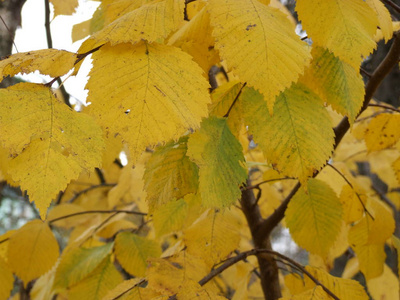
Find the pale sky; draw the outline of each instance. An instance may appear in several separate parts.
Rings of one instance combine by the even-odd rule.
[[[47,48],[46,34],[44,25],[45,21],[45,15],[44,0],[27,0],[22,10],[22,27],[16,31],[15,43],[19,52],[25,52],[34,50],[45,49]],[[82,41],[72,43],[71,34],[73,24],[79,23],[90,18],[100,2],[85,0],[79,0],[79,6],[76,12],[71,16],[58,16],[51,21],[51,28],[53,44],[53,48],[66,50],[76,52]],[[87,62],[80,71],[77,77],[71,77],[66,80],[64,85],[69,94],[81,101],[86,99],[87,93],[84,89],[87,79],[87,74],[90,68],[90,62]],[[39,75],[37,72],[31,75],[22,76],[28,80],[33,82],[42,83],[50,81],[51,77]],[[17,52],[14,46],[13,53]],[[54,17],[52,13],[51,19]]]

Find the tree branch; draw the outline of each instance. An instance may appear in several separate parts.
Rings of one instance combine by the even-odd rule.
[[[138,211],[122,210],[89,210],[87,211],[86,211],[74,213],[67,215],[62,216],[48,221],[49,224],[51,224],[60,220],[76,216],[80,215],[89,214],[113,214],[124,213],[138,215],[146,216],[147,214],[148,213],[136,212]]]
[[[370,104],[367,106],[373,107],[377,107],[389,110],[400,113],[400,110],[398,109],[387,105],[381,104],[377,103],[379,104]]]
[[[391,7],[397,12],[400,13],[400,7],[392,1],[390,0],[380,0],[385,3]]]
[[[93,185],[85,189],[78,192],[69,200],[68,199],[68,203],[72,203],[73,202],[82,195],[94,189],[100,188],[103,187],[113,187],[117,185],[114,183],[100,183],[102,184],[94,185]]]
[[[372,97],[382,81],[389,73],[392,69],[398,63],[400,55],[400,31],[394,33],[394,40],[388,53],[384,59],[371,76],[365,88],[365,92],[364,101],[361,109],[356,118],[367,108]],[[257,236],[269,236],[273,228],[276,227],[283,218],[288,204],[294,195],[300,187],[300,182],[292,190],[290,193],[277,209],[266,219],[262,222],[257,230]],[[335,142],[334,149],[336,149],[344,136],[350,128],[350,124],[347,117],[344,117],[338,125],[334,128],[335,138]],[[318,171],[314,173],[314,177],[320,172]]]
[[[240,89],[238,93],[232,103],[227,112],[223,117],[226,118],[228,117],[230,113],[238,99],[241,94],[243,89],[247,84],[246,82],[245,82]]]

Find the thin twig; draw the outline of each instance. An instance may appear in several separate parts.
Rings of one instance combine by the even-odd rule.
[[[224,271],[238,262],[245,259],[249,256],[257,255],[263,253],[269,254],[280,258],[288,262],[302,272],[308,277],[317,285],[321,286],[324,291],[335,300],[341,300],[337,296],[324,285],[309,272],[301,265],[295,261],[286,256],[274,251],[266,249],[253,249],[248,251],[241,253],[234,257],[233,257],[217,268],[213,270],[199,281],[198,283],[202,286]]]
[[[111,299],[113,300],[116,300],[120,298],[133,289],[146,282],[148,281],[145,279],[141,279],[141,280],[128,289],[124,291],[115,297]]]
[[[365,74],[363,75],[369,78],[373,75],[371,74],[363,68],[361,66],[360,69],[360,73]]]
[[[49,224],[51,224],[57,221],[68,218],[80,215],[89,214],[114,214],[124,213],[138,215],[146,216],[148,214],[146,213],[141,212],[126,210],[90,210],[86,211],[74,213],[67,215],[62,216],[48,221]]]
[[[53,48],[53,44],[51,32],[50,23],[50,7],[49,0],[45,0],[45,25],[47,44],[49,49]],[[70,107],[71,107],[71,105],[69,101],[70,97],[69,93],[66,90],[62,82],[60,77],[58,77],[54,80],[58,82],[59,88],[59,89],[63,97],[64,102]]]
[[[364,211],[370,216],[372,220],[376,220],[375,219],[372,215],[367,209],[365,205],[357,191],[355,190],[353,185],[351,183],[336,167],[329,163],[327,165],[339,174],[351,188],[356,194],[357,197],[359,201],[362,206]]]
[[[68,203],[72,203],[73,202],[82,195],[94,189],[105,187],[113,187],[117,185],[116,183],[100,183],[102,184],[94,185],[93,185],[85,189],[78,192],[69,200],[68,199]]]
[[[247,84],[246,82],[245,82],[240,89],[238,93],[232,103],[227,112],[223,117],[226,118],[228,117],[230,113],[238,99],[241,94],[243,89]]]
[[[373,107],[377,107],[389,110],[400,113],[400,109],[395,108],[387,105],[381,104],[370,104],[367,106]]]
[[[281,177],[283,178],[279,178],[266,180],[254,185],[248,186],[243,187],[242,189],[248,190],[253,189],[258,189],[261,184],[263,184],[271,182],[285,180],[289,179],[296,180],[296,178],[292,177]]]
[[[2,22],[6,28],[12,40],[12,42],[15,48],[17,53],[19,52],[14,40],[13,35],[11,31],[4,20],[0,14],[0,18]]]

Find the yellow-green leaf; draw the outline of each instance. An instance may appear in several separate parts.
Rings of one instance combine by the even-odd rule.
[[[289,298],[285,297],[281,298],[278,299],[283,300],[331,300],[332,298],[323,290],[321,286],[316,286],[313,288],[294,295]]]
[[[240,187],[246,180],[247,172],[244,166],[244,158],[241,145],[231,132],[225,119],[215,117],[211,117],[203,120],[200,129],[189,138],[187,155],[199,166],[199,189],[202,199],[204,205],[208,207],[224,207],[232,204],[239,199],[241,194]]]
[[[182,229],[185,219],[187,214],[188,206],[184,199],[180,199],[178,200],[173,200],[159,207],[154,211],[153,216],[153,222],[157,237],[158,236]]]
[[[186,131],[198,127],[201,119],[207,115],[207,105],[209,101],[208,84],[202,75],[202,70],[191,60],[190,56],[176,48],[163,45],[141,43],[135,46],[127,44],[121,44],[113,47],[106,45],[93,54],[93,67],[87,87],[89,91],[88,101],[93,102],[89,108],[100,124],[113,134],[119,134],[128,143],[131,157],[135,161],[148,145],[152,145],[172,139],[176,139]]]
[[[54,77],[61,76],[65,74],[74,67],[74,64],[77,58],[76,54],[64,50],[50,49],[43,49],[45,50],[40,50],[14,54],[0,61],[0,81],[7,76],[13,76],[19,73],[30,73],[39,70],[40,73]]]
[[[325,182],[315,179],[309,179],[307,185],[306,189],[299,189],[290,202],[286,211],[285,216],[286,223],[295,242],[300,246],[312,253],[325,257],[333,245],[341,230],[342,212],[342,206],[340,201],[333,190]]]
[[[27,83],[20,83],[9,88],[0,90],[0,100],[3,108],[0,112],[0,142],[9,152],[12,158],[9,162],[7,172],[21,185],[22,189],[27,190],[31,201],[35,201],[36,206],[39,210],[42,218],[46,217],[46,211],[52,199],[57,195],[60,190],[64,190],[71,179],[76,179],[82,171],[88,171],[101,164],[101,158],[104,145],[101,128],[87,115],[74,111],[56,98],[48,88],[42,85]]]
[[[116,257],[121,265],[126,271],[134,276],[144,276],[147,266],[147,259],[151,257],[158,258],[161,254],[161,248],[159,244],[155,241],[144,237],[142,237],[130,232],[121,232],[116,236],[115,241],[115,253]]]
[[[0,257],[0,300],[5,300],[9,299],[10,294],[13,288],[14,278],[11,270],[2,257]]]
[[[196,192],[198,184],[198,167],[186,157],[188,137],[183,137],[176,142],[172,141],[163,146],[158,147],[147,162],[144,176],[147,199],[150,211],[154,211],[158,206],[166,204],[174,199],[179,199],[187,194]]]
[[[75,285],[71,287],[68,291],[68,295],[70,299],[75,299],[96,300],[100,299],[104,296],[111,290],[117,286],[118,284],[122,282],[122,275],[118,272],[110,258],[112,255],[108,255],[87,277],[80,281]]]
[[[254,137],[255,142],[259,144],[261,149],[269,162],[279,171],[288,176],[298,177],[300,181],[305,182],[309,176],[322,167],[330,157],[333,150],[334,134],[329,114],[322,105],[320,99],[308,88],[300,84],[295,84],[279,96],[276,101],[273,115],[270,116],[261,94],[252,89],[244,89],[241,98],[245,121]]]
[[[11,270],[23,281],[25,285],[32,280],[37,278],[50,270],[57,260],[59,255],[59,247],[56,239],[47,224],[39,220],[33,220],[22,227],[11,236],[8,247],[8,264]]]
[[[365,133],[365,142],[369,151],[376,151],[384,149],[393,146],[400,138],[400,115],[396,114],[382,113],[372,119]]]
[[[352,247],[356,255],[359,262],[359,268],[367,280],[380,276],[383,272],[386,256],[384,248],[384,244],[367,244],[363,245],[356,245]]]
[[[372,51],[376,45],[373,37],[376,32],[378,24],[378,20],[375,12],[362,0],[298,0],[296,3],[296,8],[300,20],[309,37],[313,40],[314,44],[319,46],[326,47],[342,60],[345,61],[358,70],[362,59],[367,57]]]
[[[86,42],[91,44],[93,48],[109,42],[113,45],[121,43],[130,43],[134,44],[144,40],[149,42],[160,41],[165,38],[183,22],[184,14],[184,1],[180,0],[163,0],[161,1],[154,1],[143,5],[123,15],[91,36],[91,38]]]
[[[60,291],[74,285],[86,277],[101,264],[110,253],[113,247],[113,243],[109,243],[101,246],[90,248],[74,248],[63,254],[60,262],[57,268],[53,286],[55,290]]]
[[[352,125],[362,106],[364,99],[364,83],[360,74],[352,66],[336,57],[328,50],[321,47],[314,47],[312,51],[313,59],[311,64],[310,71],[312,77],[307,79],[306,85],[310,87],[320,95],[322,99],[332,106],[332,108],[343,115],[348,116]]]
[[[240,229],[240,224],[235,216],[230,211],[226,210],[222,212],[218,212],[211,210],[204,213],[194,224],[184,231],[184,241],[187,248],[187,252],[195,256],[203,258],[210,267],[224,259],[231,252],[238,246],[240,239],[239,231]]]
[[[295,28],[284,13],[275,8],[263,4],[256,0],[211,0],[210,5],[211,23],[214,27],[215,44],[221,55],[227,62],[228,66],[232,67],[242,80],[259,90],[265,97],[271,113],[276,96],[298,78],[303,72],[310,59],[309,49],[306,43],[301,41],[295,33]]]

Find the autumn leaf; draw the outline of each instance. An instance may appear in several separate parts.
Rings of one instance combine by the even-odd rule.
[[[369,151],[375,151],[384,149],[393,146],[400,138],[400,132],[398,129],[400,125],[400,115],[396,114],[382,113],[372,119],[365,133],[365,142]]]
[[[93,168],[101,165],[101,155],[104,145],[101,130],[89,116],[74,111],[58,100],[46,86],[29,83],[20,83],[9,88],[0,90],[0,99],[4,108],[0,113],[0,128],[2,132],[0,143],[9,150],[12,157],[8,166],[8,173],[30,194],[30,201],[35,201],[36,206],[39,210],[42,218],[46,216],[47,207],[60,190],[64,190],[71,179],[76,179],[82,171],[89,171]]]
[[[89,111],[107,131],[113,134],[119,134],[129,146],[131,160],[136,161],[141,153],[145,150],[145,147],[177,138],[186,131],[198,127],[201,117],[207,116],[207,105],[209,98],[207,91],[208,84],[202,76],[202,70],[192,61],[188,55],[173,47],[164,45],[140,43],[136,47],[125,43],[114,47],[106,45],[93,54],[93,67],[87,87],[90,91],[87,100],[92,102]]]
[[[304,248],[308,251],[319,255],[324,258],[327,255],[330,248],[334,243],[340,232],[342,216],[342,204],[332,189],[325,183],[316,179],[308,179],[306,190],[300,189],[289,204],[285,216],[286,223],[295,242],[300,246]]]
[[[19,73],[31,73],[37,70],[44,75],[49,75],[53,77],[61,76],[65,74],[74,67],[74,64],[77,59],[77,55],[73,53],[64,50],[50,49],[40,50],[21,53],[17,53],[0,61],[0,79],[3,80],[7,76],[13,76]]]
[[[149,204],[150,212],[176,199],[180,199],[187,194],[196,192],[198,184],[198,168],[189,158],[186,154],[188,137],[183,137],[176,142],[172,141],[163,146],[157,148],[147,163],[144,175],[145,187],[147,194],[147,200]]]
[[[47,224],[39,220],[33,220],[24,225],[11,236],[8,248],[8,263],[10,268],[18,277],[22,279],[25,285],[26,285],[32,280],[37,278],[50,270],[57,260],[59,255],[59,247],[56,239]]]
[[[225,207],[231,205],[239,198],[241,193],[240,186],[246,181],[247,173],[244,167],[244,159],[240,143],[234,137],[229,128],[225,119],[214,117],[210,117],[202,122],[200,129],[190,137],[188,144],[188,150],[187,154],[191,160],[195,162],[199,167],[199,189],[203,203],[207,207]]]
[[[245,89],[241,96],[245,121],[254,137],[255,142],[259,144],[261,149],[269,162],[279,171],[288,176],[298,177],[301,182],[305,182],[307,178],[324,165],[329,158],[333,149],[334,136],[329,115],[325,108],[321,105],[320,100],[310,89],[300,84],[296,84],[279,96],[276,101],[273,116],[269,115],[268,110],[263,101],[263,96],[252,89]]]
[[[145,273],[147,265],[147,259],[150,257],[158,257],[161,255],[161,251],[160,247],[157,242],[137,235],[133,233],[127,232],[121,232],[116,236],[115,243],[115,254],[117,258],[121,265],[126,271],[135,276],[143,276]]]
[[[367,57],[376,46],[373,37],[376,31],[378,24],[378,20],[375,13],[365,1],[359,0],[298,0],[296,3],[296,9],[300,20],[304,29],[316,45],[324,47],[330,50],[339,58],[358,70],[362,59]]]
[[[219,51],[222,58],[226,60],[228,65],[233,68],[242,81],[246,82],[258,90],[264,95],[271,113],[276,96],[295,81],[303,72],[311,57],[307,46],[295,33],[294,26],[280,10],[263,4],[256,0],[237,1],[233,0],[211,0],[210,5],[211,23],[214,28],[215,45]]]

